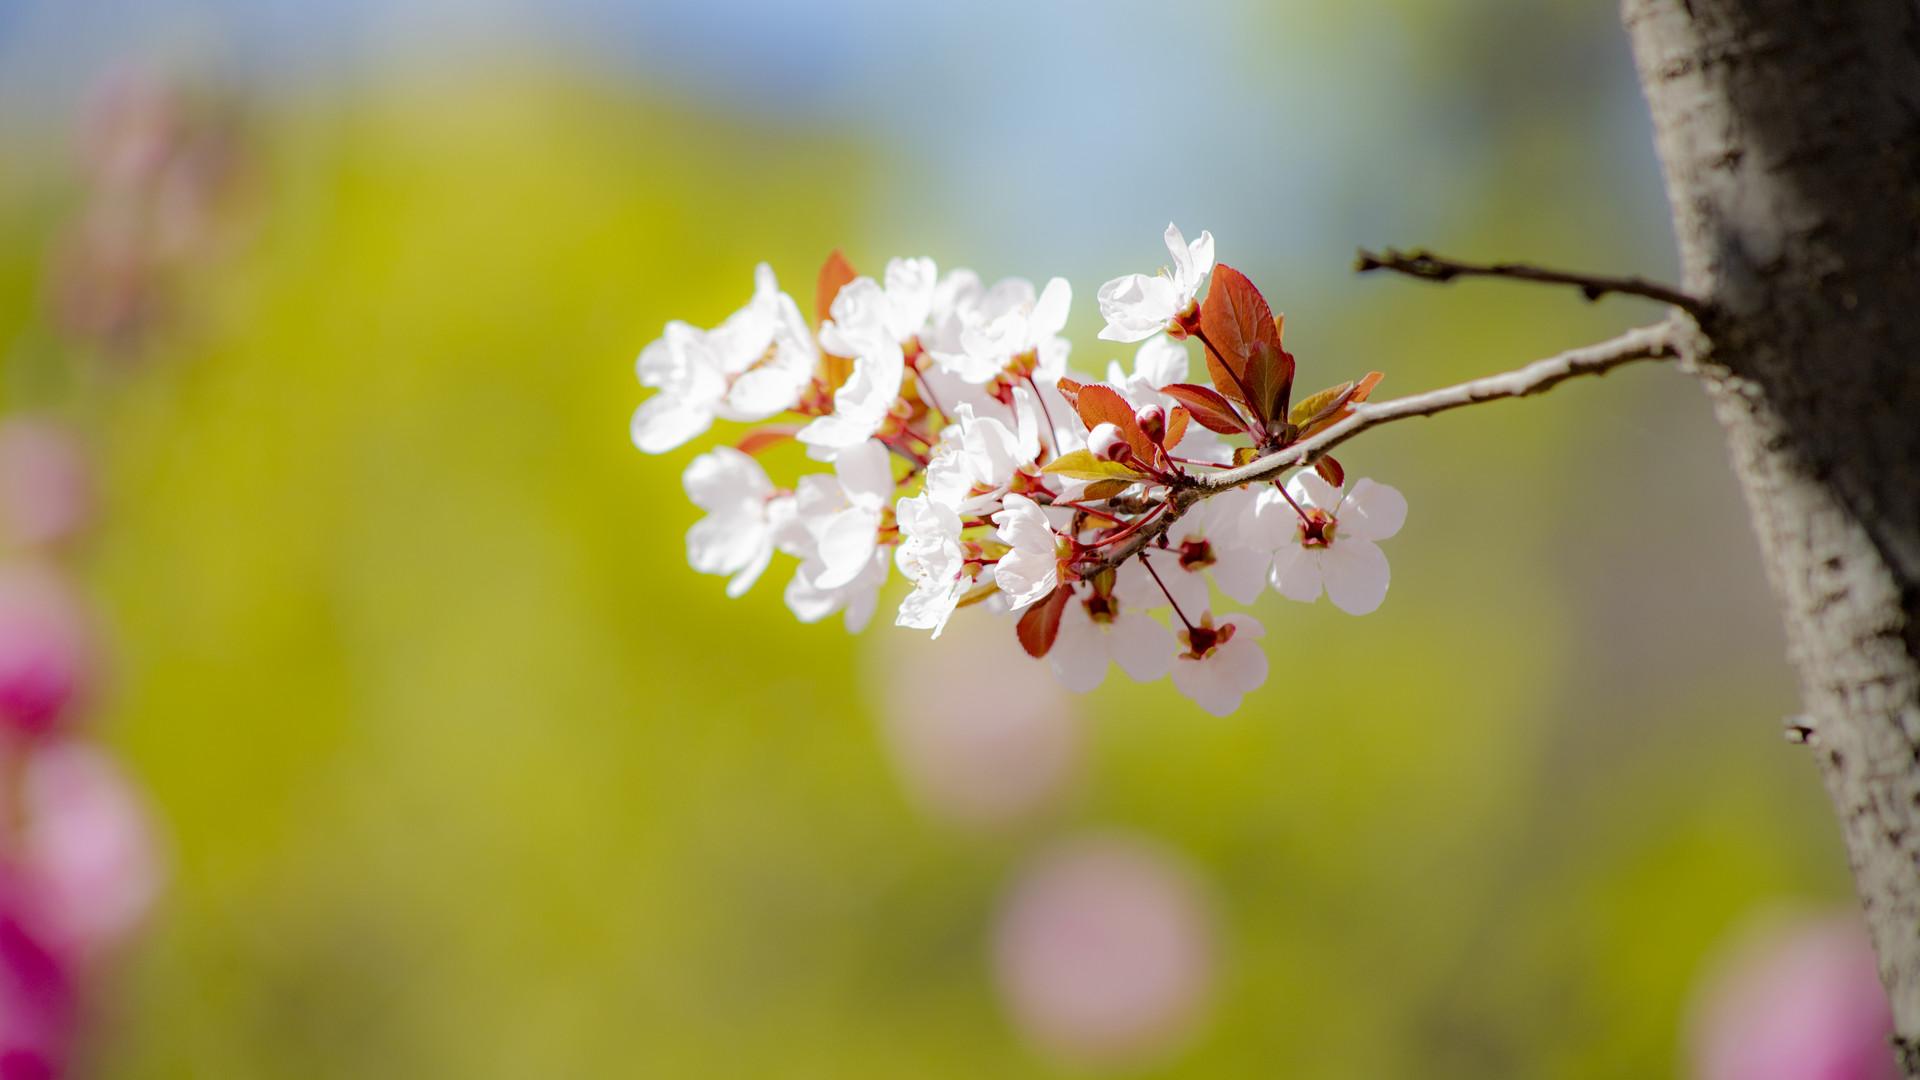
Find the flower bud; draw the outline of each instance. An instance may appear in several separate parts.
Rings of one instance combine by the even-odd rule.
[[[1096,458],[1109,461],[1119,461],[1124,456],[1130,455],[1130,451],[1116,426],[1111,423],[1100,423],[1093,428],[1089,437],[1089,450]]]
[[[1150,440],[1157,445],[1162,443],[1166,432],[1166,412],[1159,404],[1150,403],[1137,410],[1135,417],[1138,424]]]

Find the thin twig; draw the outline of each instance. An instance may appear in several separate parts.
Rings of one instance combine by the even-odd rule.
[[[1385,270],[1443,284],[1459,277],[1494,277],[1577,287],[1586,299],[1593,301],[1608,293],[1638,296],[1671,305],[1699,319],[1705,316],[1706,303],[1675,288],[1637,277],[1620,277],[1560,271],[1519,263],[1474,264],[1443,257],[1424,250],[1404,253],[1394,249],[1378,254],[1362,249],[1356,254],[1355,271],[1362,273]]]
[[[1277,479],[1289,469],[1309,466],[1338,445],[1375,426],[1411,417],[1432,415],[1473,404],[1541,393],[1568,379],[1584,375],[1601,375],[1616,367],[1640,360],[1673,358],[1676,354],[1669,323],[1635,329],[1613,339],[1533,362],[1515,370],[1401,398],[1357,405],[1349,416],[1313,436],[1240,467],[1193,477],[1189,485],[1170,489],[1165,497],[1166,509],[1152,525],[1129,537],[1126,543],[1076,564],[1075,570],[1084,576],[1121,563],[1159,537],[1192,506],[1210,496],[1248,484]]]

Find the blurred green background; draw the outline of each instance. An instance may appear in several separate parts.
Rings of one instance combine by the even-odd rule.
[[[1376,616],[1264,600],[1274,677],[1228,721],[1118,676],[1076,705],[1072,778],[1041,807],[982,828],[929,812],[889,747],[890,677],[946,647],[888,627],[798,626],[779,601],[785,563],[738,603],[685,566],[679,473],[695,448],[649,460],[627,443],[635,353],[672,317],[710,326],[749,296],[753,263],[768,259],[806,305],[818,261],[836,245],[868,269],[895,253],[1075,284],[1075,366],[1104,371],[1093,288],[1157,261],[1164,222],[1202,229],[1284,309],[1303,379],[1319,385],[1377,366],[1397,394],[1500,369],[1658,317],[1657,309],[1499,284],[1438,288],[1348,274],[1354,245],[1429,244],[1450,253],[1670,276],[1673,258],[1645,122],[1611,4],[1369,1],[1350,4],[1067,5],[941,13],[852,1],[801,14],[753,4],[406,5],[138,4],[118,10],[0,3],[0,347],[8,358],[7,408],[51,409],[81,422],[99,452],[107,515],[83,565],[114,642],[112,687],[96,725],[151,794],[173,869],[166,900],[104,1001],[90,1054],[103,1077],[567,1076],[948,1077],[1086,1075],[1031,1044],[995,990],[988,942],[1002,897],[1037,850],[1083,830],[1124,831],[1180,853],[1212,903],[1217,964],[1205,1017],[1188,1040],[1125,1071],[1144,1076],[1640,1077],[1678,1074],[1690,987],[1716,943],[1755,909],[1779,901],[1845,902],[1845,867],[1813,769],[1778,733],[1796,698],[1759,566],[1704,400],[1680,374],[1644,366],[1517,403],[1381,430],[1342,455],[1348,469],[1401,487],[1413,513],[1389,549],[1396,585]],[[229,104],[248,155],[231,247],[178,280],[167,327],[128,361],[63,341],[45,317],[47,258],[78,201],[74,143],[86,87],[124,63],[147,63]]]

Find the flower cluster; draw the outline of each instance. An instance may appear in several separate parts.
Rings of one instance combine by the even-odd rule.
[[[686,494],[707,514],[687,535],[688,560],[697,571],[729,577],[728,596],[745,594],[780,552],[799,560],[784,597],[797,618],[811,623],[839,612],[854,632],[869,622],[893,566],[911,583],[895,623],[939,634],[957,609],[973,605],[1014,618],[1020,643],[1073,690],[1093,690],[1113,663],[1138,682],[1166,677],[1208,712],[1224,716],[1267,677],[1262,625],[1246,613],[1215,613],[1214,592],[1251,604],[1269,584],[1287,598],[1312,602],[1324,591],[1341,610],[1364,615],[1382,603],[1389,568],[1377,544],[1400,529],[1406,502],[1395,489],[1364,479],[1347,488],[1341,466],[1326,455],[1288,479],[1230,487],[1208,477],[1286,448],[1344,419],[1379,383],[1377,371],[1293,402],[1294,357],[1282,347],[1283,324],[1245,274],[1216,262],[1210,233],[1190,243],[1172,224],[1164,234],[1173,270],[1113,279],[1097,292],[1105,339],[1135,346],[1130,362],[1109,361],[1104,382],[1069,367],[1069,283],[1056,277],[1040,288],[1018,277],[989,284],[967,269],[939,273],[930,258],[892,259],[878,278],[858,275],[836,252],[819,276],[812,325],[763,264],[750,303],[710,331],[675,321],[638,357],[639,381],[657,391],[633,414],[632,441],[646,453],[668,452],[707,432],[716,420],[756,424],[734,444],[702,452],[684,472]],[[826,467],[782,488],[767,475],[757,455],[789,439]],[[1189,382],[1190,350],[1199,344],[1208,379]]]

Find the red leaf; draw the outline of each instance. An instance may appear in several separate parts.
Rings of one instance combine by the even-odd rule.
[[[1175,383],[1161,388],[1161,392],[1175,398],[1190,410],[1194,419],[1204,427],[1217,433],[1230,435],[1245,433],[1246,425],[1229,401],[1213,389],[1195,384]]]
[[[1061,377],[1057,383],[1057,387],[1068,404],[1078,410],[1078,396],[1083,386],[1080,382],[1066,377]]]
[[[1037,660],[1047,655],[1055,641],[1066,604],[1073,598],[1071,586],[1062,584],[1046,597],[1029,607],[1017,623],[1017,635],[1025,651]]]
[[[1201,313],[1201,330],[1213,348],[1208,351],[1209,371],[1218,390],[1227,396],[1245,402],[1252,391],[1248,370],[1254,360],[1256,344],[1264,342],[1279,351],[1281,347],[1280,335],[1271,308],[1259,291],[1245,275],[1232,267],[1222,264],[1215,267]]]
[[[1254,399],[1251,403],[1257,416],[1264,422],[1286,418],[1295,367],[1294,359],[1291,354],[1265,341],[1254,343],[1252,360],[1249,366],[1247,378]]]
[[[829,255],[818,276],[816,292],[816,326],[826,322],[830,317],[831,304],[844,286],[854,280],[858,274],[837,248]]]
[[[1155,462],[1155,447],[1136,421],[1134,408],[1114,389],[1103,384],[1090,384],[1081,387],[1075,401],[1076,410],[1090,431],[1100,423],[1112,423],[1119,429],[1139,463],[1151,467]]]
[[[735,445],[737,449],[750,455],[756,455],[767,449],[793,438],[799,427],[792,425],[762,427],[749,432]]]
[[[1177,405],[1168,412],[1163,445],[1169,452],[1179,445],[1189,426],[1191,415],[1187,409]]]
[[[1337,490],[1344,484],[1344,469],[1332,456],[1323,456],[1313,465],[1317,473]]]

